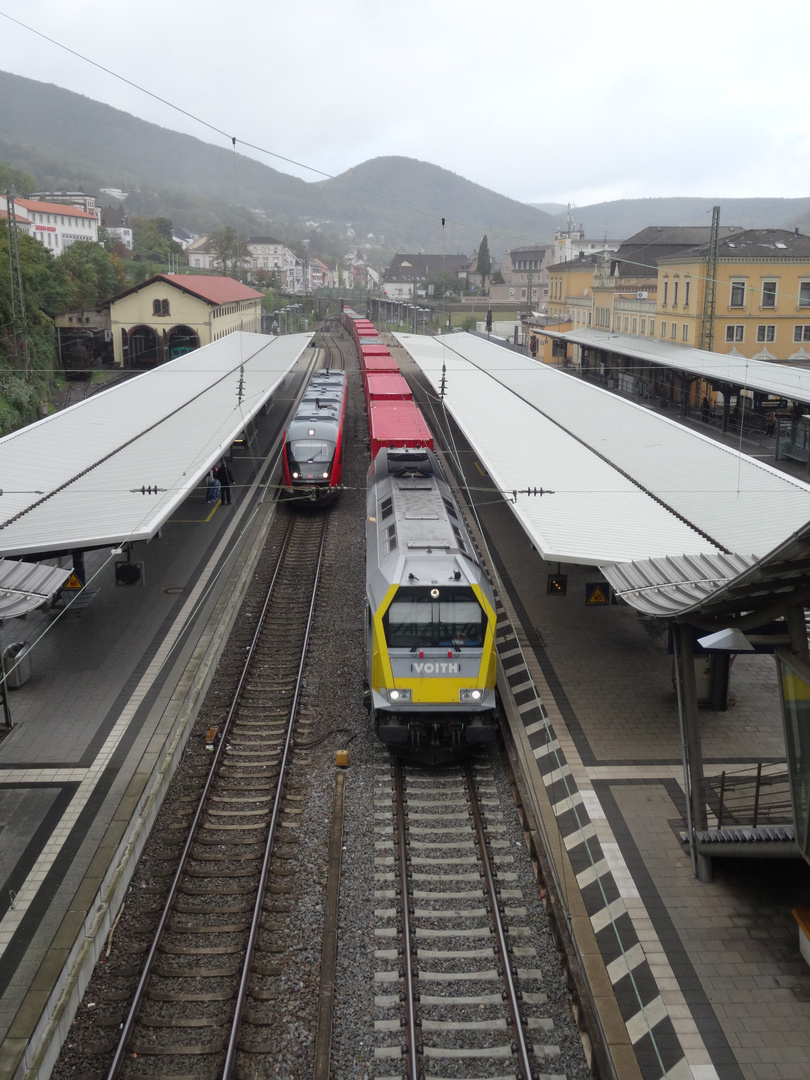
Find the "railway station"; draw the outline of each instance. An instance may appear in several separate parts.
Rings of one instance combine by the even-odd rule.
[[[500,691],[516,721],[510,727],[530,800],[618,1077],[730,1080],[749,1075],[791,1080],[810,1068],[809,979],[791,909],[809,906],[805,702],[810,684],[803,608],[808,586],[809,489],[801,477],[772,466],[466,333],[447,340],[397,334],[393,353],[461,485],[496,571],[504,621],[499,639]],[[98,397],[75,426],[70,411],[64,436],[25,446],[25,431],[0,443],[0,461],[20,488],[3,494],[2,556],[30,555],[84,575],[76,604],[42,611],[34,593],[26,621],[6,622],[3,636],[30,639],[32,674],[9,698],[11,730],[0,744],[0,879],[0,1078],[47,1074],[53,1037],[81,996],[89,960],[100,955],[199,698],[209,683],[262,539],[266,506],[278,478],[280,431],[316,357],[309,334],[275,339],[236,333],[197,352]],[[720,776],[783,770],[792,769],[781,820],[723,829]],[[210,466],[231,457],[238,493],[231,509],[206,507],[200,486]],[[793,857],[767,881],[750,859]],[[661,637],[667,622],[673,626],[671,651]],[[793,720],[786,744],[781,711]],[[726,644],[698,643],[719,633]]]

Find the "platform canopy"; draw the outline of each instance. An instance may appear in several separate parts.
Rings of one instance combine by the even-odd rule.
[[[633,360],[642,360],[698,376],[716,386],[724,384],[798,402],[810,403],[810,367],[797,365],[810,365],[810,355],[799,345],[793,358],[794,364],[777,363],[767,359],[747,359],[734,349],[726,353],[697,349],[665,339],[583,328],[569,331],[557,331],[536,327],[536,334],[623,356]]]
[[[684,588],[656,613],[672,615],[705,600],[803,531],[810,521],[810,485],[620,397],[511,350],[466,333],[437,338],[414,335],[396,335],[438,392],[444,380],[444,406],[460,427],[493,481],[510,501],[518,521],[545,560],[601,566],[608,576],[613,564],[646,564],[649,580],[639,570],[621,583],[629,602],[675,582]],[[474,484],[475,471],[467,461],[464,474]]]
[[[38,609],[50,606],[71,574],[71,570],[37,563],[0,559],[0,622],[14,618],[21,618]]]
[[[0,440],[0,556],[74,550],[150,539],[222,456],[280,384],[311,341],[311,334],[276,337],[237,332],[99,393]]]

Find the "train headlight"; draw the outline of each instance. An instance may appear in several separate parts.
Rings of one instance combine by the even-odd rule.
[[[476,688],[467,688],[459,690],[459,701],[462,703],[480,703],[483,697],[483,691]]]
[[[324,471],[322,474],[322,476],[324,479],[328,479],[329,477],[329,473],[328,471]]]
[[[392,689],[387,692],[389,703],[394,704],[410,703],[412,699],[412,694],[410,689]]]
[[[295,471],[291,473],[292,479],[296,479],[296,481],[299,477],[299,472]]]

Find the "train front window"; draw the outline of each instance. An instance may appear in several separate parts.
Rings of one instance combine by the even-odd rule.
[[[323,440],[309,440],[297,440],[291,444],[292,454],[296,461],[302,464],[316,462],[330,462],[335,448]]]
[[[471,648],[482,646],[486,627],[486,616],[472,589],[468,587],[418,587],[399,588],[383,619],[388,647],[416,650],[425,647]]]

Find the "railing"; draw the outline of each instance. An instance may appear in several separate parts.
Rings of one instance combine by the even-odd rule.
[[[784,762],[772,763],[758,763],[755,767],[723,772],[713,777],[706,777],[705,783],[707,804],[717,817],[717,827],[772,825],[793,823],[793,812],[787,768]]]

